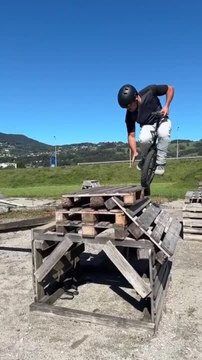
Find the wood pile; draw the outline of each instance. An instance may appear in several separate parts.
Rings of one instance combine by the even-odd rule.
[[[181,233],[181,223],[171,217],[169,213],[162,209],[156,204],[152,203],[149,197],[145,196],[144,189],[138,186],[101,187],[68,194],[63,196],[61,209],[56,210],[56,221],[51,224],[42,226],[32,231],[33,276],[35,302],[29,306],[31,310],[43,311],[70,317],[77,320],[109,325],[147,327],[145,328],[157,329],[161,315],[164,301],[170,278],[170,273],[172,264],[171,260]],[[92,245],[101,247],[106,256],[118,270],[129,285],[134,291],[134,296],[139,295],[139,301],[147,304],[142,311],[142,316],[140,320],[130,319],[126,317],[120,317],[98,313],[98,314],[52,305],[64,292],[71,293],[72,288],[77,292],[80,288],[75,284],[79,283],[79,269],[80,259],[85,250],[85,245]],[[146,265],[146,269],[143,274],[141,269],[142,259]],[[145,322],[145,307],[149,315],[149,319]],[[65,282],[68,277],[69,283]]]
[[[202,184],[200,181],[198,189],[195,191],[188,191],[185,196],[185,204],[183,208],[183,236],[184,240],[195,240],[202,241]]]

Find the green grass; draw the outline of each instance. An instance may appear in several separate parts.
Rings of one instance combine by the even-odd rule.
[[[80,189],[82,183],[84,179],[95,179],[100,181],[101,185],[111,185],[128,184],[133,185],[140,184],[140,174],[134,167],[129,169],[129,165],[124,163],[117,164],[106,164],[79,166],[60,167],[56,168],[24,169],[0,170],[0,192],[6,196],[19,197],[35,197],[60,198],[62,194]],[[198,182],[202,180],[202,160],[170,160],[167,165],[165,174],[162,178],[156,176],[152,184],[151,188],[153,196],[173,199],[180,198],[184,198],[186,191],[197,188]]]

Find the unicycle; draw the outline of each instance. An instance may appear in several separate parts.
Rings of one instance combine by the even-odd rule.
[[[158,112],[152,113],[153,117],[154,116],[156,126],[155,127],[154,131],[152,131],[152,141],[151,145],[148,150],[146,155],[144,158],[144,162],[141,171],[141,186],[147,189],[148,195],[150,194],[150,185],[154,177],[156,168],[157,152],[157,145],[158,133],[157,133],[159,125],[164,121],[166,121],[167,117],[165,117],[162,113]]]

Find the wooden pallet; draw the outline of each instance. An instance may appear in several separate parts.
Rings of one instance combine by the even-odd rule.
[[[104,187],[106,186],[97,187],[89,189],[84,189],[79,191],[66,194],[62,195],[62,207],[68,209],[73,207],[84,206],[86,205],[92,208],[97,208],[106,207],[106,201],[113,196],[117,197],[124,202],[125,205],[133,205],[139,199],[143,198],[145,194],[145,189],[140,186],[121,186],[116,186],[118,187],[110,186]]]
[[[184,240],[195,240],[202,241],[202,203],[189,203],[191,204],[186,204],[183,209],[183,236]]]
[[[124,228],[126,224],[126,219],[125,215],[122,211],[118,209],[114,209],[110,211],[102,209],[95,210],[91,208],[73,208],[69,210],[63,209],[56,211],[56,223],[57,231],[61,232],[62,231],[64,232],[75,229],[77,232],[80,228],[83,236],[92,237],[96,236],[97,234],[105,229],[112,227],[113,225],[122,227]]]
[[[190,191],[186,192],[185,197],[185,204],[194,203],[201,203],[202,205],[202,190],[200,186],[199,186],[198,190],[194,191]]]

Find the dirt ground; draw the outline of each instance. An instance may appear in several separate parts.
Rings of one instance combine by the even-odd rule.
[[[135,359],[140,360],[202,359],[202,265],[202,243],[196,242],[179,241],[173,261],[172,278],[167,295],[164,309],[158,332],[154,335],[147,330],[123,329],[70,321],[69,319],[46,314],[44,315],[29,311],[29,306],[33,300],[32,275],[32,265],[30,249],[31,235],[29,231],[0,234],[0,323],[1,327],[0,338],[0,360],[14,359],[23,360],[32,360],[110,359]],[[85,299],[87,308],[90,301],[90,307],[98,308],[105,298],[99,297],[100,304],[97,301],[97,294],[89,287],[89,297]],[[181,202],[168,207],[172,212],[174,207],[178,216],[181,217]],[[13,248],[22,247],[25,251],[16,251],[6,250],[5,247]],[[114,302],[107,304],[109,312],[113,313]]]

